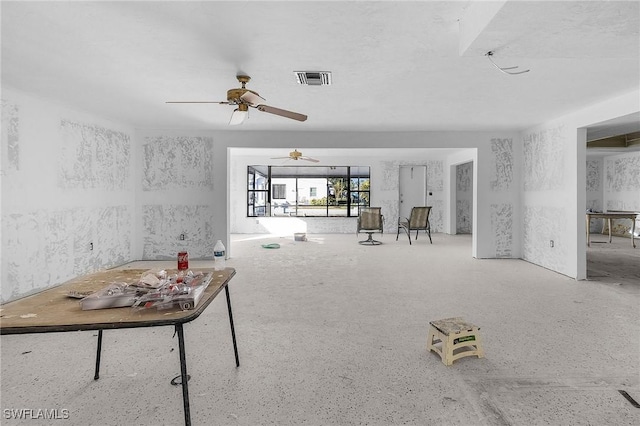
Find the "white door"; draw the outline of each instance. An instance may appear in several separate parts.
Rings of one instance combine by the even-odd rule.
[[[413,206],[426,206],[427,181],[426,166],[400,166],[399,191],[400,189],[399,200],[399,216],[402,218],[409,218]]]

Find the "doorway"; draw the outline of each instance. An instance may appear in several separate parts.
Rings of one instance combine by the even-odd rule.
[[[427,174],[426,165],[416,165],[412,166],[400,166],[399,185],[399,217],[408,218],[410,215],[412,207],[417,206],[426,206],[427,186]]]

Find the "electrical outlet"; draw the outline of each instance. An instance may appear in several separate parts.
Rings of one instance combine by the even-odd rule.
[[[89,245],[89,250],[92,251],[93,251],[94,248],[93,243],[94,242],[90,242]]]
[[[183,233],[184,234],[180,234],[180,240],[185,240],[185,234]]]
[[[550,240],[550,247],[553,248],[554,246],[554,240]]]

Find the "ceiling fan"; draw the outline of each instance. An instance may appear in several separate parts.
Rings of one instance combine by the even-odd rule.
[[[300,121],[304,121],[308,118],[306,115],[262,104],[265,100],[256,92],[245,88],[246,84],[251,78],[246,75],[237,75],[236,77],[241,84],[241,88],[228,89],[227,94],[227,101],[168,101],[165,103],[207,103],[237,105],[237,107],[232,114],[229,125],[238,125],[243,123],[248,116],[248,107],[255,108],[260,111],[265,112]]]
[[[293,150],[295,151],[290,152],[288,157],[274,157],[271,159],[284,159],[299,160],[303,160],[313,162],[319,162],[319,160],[309,157],[307,157],[303,156],[301,152],[300,152],[296,149]]]

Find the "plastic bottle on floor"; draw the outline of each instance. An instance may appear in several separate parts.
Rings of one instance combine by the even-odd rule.
[[[226,250],[224,245],[221,240],[217,240],[214,246],[214,270],[223,270],[225,267]]]

